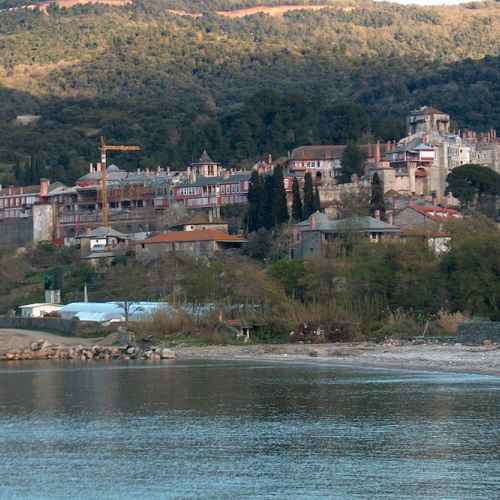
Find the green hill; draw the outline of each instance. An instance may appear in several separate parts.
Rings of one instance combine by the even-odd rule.
[[[97,137],[101,132],[112,141],[139,143],[146,149],[143,158],[128,160],[129,166],[184,165],[207,147],[213,157],[232,163],[270,152],[279,156],[299,144],[340,142],[369,135],[383,139],[397,138],[403,133],[404,115],[416,105],[431,104],[449,112],[460,127],[500,128],[500,3],[487,3],[456,7],[420,7],[368,2],[329,2],[329,8],[318,11],[292,11],[276,17],[260,14],[232,19],[213,13],[217,10],[230,10],[256,5],[255,1],[211,0],[195,2],[184,0],[144,0],[122,7],[87,5],[64,9],[50,7],[47,13],[23,10],[0,13],[0,164],[13,164],[12,174],[26,181],[43,173],[72,180],[88,162],[97,160]],[[22,126],[15,123],[17,115],[34,114],[42,116],[36,125]],[[187,10],[204,14],[196,17],[172,14],[169,9]],[[38,167],[29,175],[21,174],[30,161]]]

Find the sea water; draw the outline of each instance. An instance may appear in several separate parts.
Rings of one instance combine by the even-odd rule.
[[[0,365],[0,499],[48,498],[95,499],[206,498],[220,499],[249,498],[430,499],[500,499],[500,378],[489,376],[337,368],[332,365],[258,362],[178,361],[156,363],[134,362],[127,363],[25,362]]]

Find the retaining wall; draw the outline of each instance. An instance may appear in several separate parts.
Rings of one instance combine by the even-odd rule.
[[[62,336],[73,337],[104,336],[116,331],[118,324],[106,327],[94,322],[89,322],[74,320],[55,318],[32,318],[10,317],[0,317],[0,328],[33,330],[57,334]]]
[[[0,246],[23,246],[32,242],[33,240],[33,220],[30,216],[29,218],[22,218],[0,219]]]

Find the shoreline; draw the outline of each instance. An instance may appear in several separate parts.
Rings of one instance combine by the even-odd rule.
[[[174,348],[179,359],[217,360],[224,361],[256,361],[290,363],[306,363],[310,365],[366,369],[395,370],[413,372],[430,372],[459,373],[500,376],[500,346],[494,345],[490,347],[474,346],[429,344],[394,346],[389,347],[368,342],[360,343],[330,344],[296,344],[229,346],[186,347],[180,346]]]
[[[415,344],[390,341],[381,345],[370,342],[319,344],[250,344],[191,346],[181,344],[168,347],[176,358],[182,360],[256,361],[280,363],[306,363],[310,365],[367,369],[371,368],[392,370],[480,374],[500,376],[500,345],[496,344],[473,346],[458,344],[443,344],[427,343]],[[87,351],[96,346],[101,349],[117,348],[117,337],[113,334],[105,338],[88,339],[59,336],[42,332],[25,330],[0,329],[0,356],[8,351],[27,349],[32,342],[38,342],[42,339],[61,349],[73,349],[78,345]],[[4,366],[8,366],[9,360],[4,360]]]

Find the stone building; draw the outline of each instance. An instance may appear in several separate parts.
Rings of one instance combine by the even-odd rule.
[[[449,115],[430,106],[424,106],[411,112],[407,118],[407,136],[426,134],[431,134],[435,132],[442,134],[448,134],[450,130],[450,119]]]
[[[458,211],[453,209],[434,206],[425,206],[412,204],[395,213],[393,218],[396,225],[401,228],[401,238],[405,240],[417,239],[427,242],[428,245],[435,253],[440,254],[448,251],[450,239],[450,236],[447,225],[450,221],[462,219],[463,215]]]
[[[407,119],[407,136],[399,141],[396,148],[386,153],[383,159],[369,167],[370,176],[377,172],[383,183],[385,192],[395,191],[405,195],[423,198],[429,201],[436,201],[441,204],[456,204],[457,202],[445,194],[447,176],[453,169],[465,164],[476,163],[500,172],[500,144],[496,138],[496,131],[490,131],[482,135],[472,131],[453,132],[450,127],[450,115],[431,107],[425,106],[411,112]]]
[[[234,249],[240,249],[246,240],[237,235],[231,235],[225,232],[211,229],[203,230],[177,231],[171,231],[153,236],[145,240],[136,243],[136,254],[139,259],[149,259],[158,257],[165,254],[176,253],[187,255],[194,257],[210,257],[222,251]]]
[[[342,252],[347,237],[364,238],[373,243],[381,241],[399,238],[401,228],[369,216],[359,216],[343,219],[333,219],[317,211],[307,220],[293,226],[293,237],[291,249],[292,258],[299,259],[311,257],[319,257],[334,258]]]

